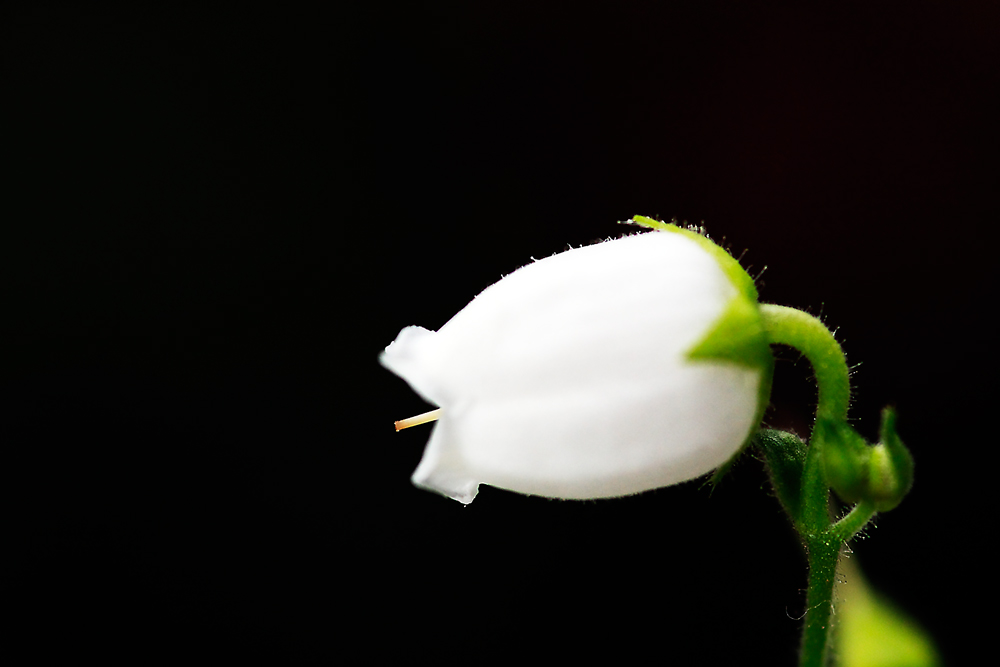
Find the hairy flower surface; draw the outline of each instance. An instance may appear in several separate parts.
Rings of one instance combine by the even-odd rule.
[[[657,222],[658,230],[567,251],[522,267],[488,288],[436,332],[413,326],[403,329],[381,356],[381,363],[407,381],[424,399],[443,408],[412,482],[469,504],[481,483],[532,495],[578,499],[620,496],[677,483],[708,473],[734,456],[758,426],[770,384],[771,356],[762,330],[752,281],[732,258],[704,237]]]

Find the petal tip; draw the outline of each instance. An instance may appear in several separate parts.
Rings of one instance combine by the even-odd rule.
[[[464,505],[471,504],[478,493],[479,483],[471,480],[442,479],[440,476],[432,475],[428,478],[420,479],[415,473],[411,480],[416,487],[437,493],[456,500]]]

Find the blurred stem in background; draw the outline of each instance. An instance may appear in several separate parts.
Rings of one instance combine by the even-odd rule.
[[[836,602],[833,647],[836,664],[840,667],[936,667],[942,663],[931,639],[920,626],[871,588],[863,576],[856,562],[845,551],[840,560],[835,594]]]

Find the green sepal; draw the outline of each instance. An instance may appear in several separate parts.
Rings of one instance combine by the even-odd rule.
[[[710,483],[714,488],[729,471],[748,446],[761,423],[770,398],[773,374],[774,361],[756,304],[750,301],[740,293],[731,299],[722,315],[714,324],[707,335],[686,354],[690,361],[718,362],[729,363],[760,371],[760,382],[758,386],[757,409],[753,421],[753,428],[737,452],[713,473]]]
[[[756,303],[748,300],[744,295],[737,295],[730,300],[722,314],[703,339],[688,351],[687,358],[693,360],[727,362],[762,370],[770,367],[774,362]]]
[[[801,504],[802,477],[806,459],[807,444],[794,434],[778,430],[762,429],[753,437],[753,442],[763,453],[767,470],[772,486],[779,501],[792,520],[793,524],[797,524],[800,518]]]
[[[882,413],[880,432],[880,443],[872,448],[869,464],[869,495],[877,511],[886,512],[896,507],[912,487],[914,462],[911,454],[896,433],[896,417],[894,409],[886,408]]]
[[[754,303],[758,302],[758,293],[753,280],[732,255],[705,235],[692,230],[681,227],[675,224],[662,222],[645,216],[636,215],[626,222],[656,230],[677,233],[689,238],[697,243],[714,257],[719,265],[739,291]]]
[[[733,285],[738,291],[738,295],[731,299],[723,313],[705,337],[688,352],[688,359],[722,361],[760,369],[770,368],[773,364],[773,359],[757,302],[758,294],[752,279],[735,258],[706,236],[670,223],[665,223],[645,216],[635,215],[628,222],[656,230],[680,234],[694,241],[713,257]]]
[[[872,450],[858,433],[844,422],[838,420],[818,418],[815,427],[815,437],[823,439],[823,463],[827,480],[830,486],[844,502],[853,504],[864,498],[869,497],[868,488],[871,454]]]

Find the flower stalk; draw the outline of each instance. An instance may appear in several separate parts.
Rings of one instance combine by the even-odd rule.
[[[772,483],[806,549],[809,569],[806,605],[800,652],[800,667],[825,667],[828,663],[836,570],[842,547],[868,523],[877,510],[886,511],[897,505],[912,483],[912,458],[896,434],[894,412],[888,409],[883,412],[879,444],[871,448],[846,422],[850,399],[849,371],[843,351],[832,334],[817,318],[798,310],[774,305],[761,305],[762,322],[770,343],[788,345],[802,352],[812,365],[818,388],[816,419],[808,445],[791,434],[765,430],[758,434],[756,442],[765,455]],[[832,489],[846,502],[855,503],[852,509],[835,523],[831,518],[830,495]]]
[[[842,348],[828,329],[818,318],[797,309],[770,304],[761,304],[760,308],[764,326],[771,343],[787,345],[799,350],[809,361],[813,368],[819,392],[816,414],[817,418],[823,418],[846,421],[850,400],[850,388],[849,371]]]

